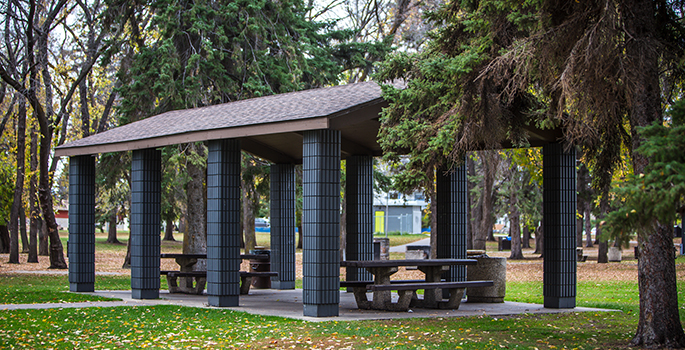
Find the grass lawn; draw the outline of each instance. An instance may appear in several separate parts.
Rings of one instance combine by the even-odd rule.
[[[0,348],[39,348],[44,347],[65,348],[133,348],[144,347],[167,348],[193,347],[208,348],[337,348],[460,349],[499,349],[501,345],[509,348],[540,349],[568,348],[587,349],[623,348],[632,336],[637,322],[638,308],[637,284],[633,281],[609,281],[605,282],[578,282],[578,305],[616,309],[623,312],[594,312],[546,315],[524,315],[508,317],[484,317],[394,320],[352,322],[306,322],[275,317],[258,316],[227,310],[213,309],[209,310],[174,306],[34,310],[0,311]],[[52,302],[79,295],[74,293],[66,293],[66,276],[19,275],[15,276],[0,276],[3,283],[0,292],[5,302]],[[507,285],[507,300],[514,301],[542,303],[542,282],[512,282]],[[130,289],[128,276],[98,276],[96,289]],[[685,320],[685,281],[678,281],[681,320]]]
[[[0,304],[7,304],[59,303],[68,302],[97,301],[118,300],[84,294],[74,293],[69,293],[69,286],[68,277],[64,275],[45,275],[23,274],[0,274]],[[95,286],[96,290],[130,289],[130,278],[127,276],[97,276]]]
[[[254,315],[227,310],[212,310],[170,306],[143,307],[31,310],[1,312],[0,347],[35,348],[41,347],[68,348],[298,348],[316,349],[331,348],[453,349],[498,349],[502,347],[531,349],[536,348],[552,348],[603,349],[620,347],[628,341],[632,334],[634,317],[619,313],[584,313],[531,316],[393,320],[353,322],[310,322]]]
[[[308,322],[275,317],[258,316],[222,309],[202,309],[173,306],[33,310],[0,311],[0,348],[179,348],[278,348],[315,349],[498,349],[502,348],[541,349],[569,348],[584,349],[610,349],[625,348],[636,330],[639,308],[638,284],[633,277],[617,279],[604,275],[598,280],[584,280],[579,276],[576,305],[620,310],[620,312],[595,312],[499,317],[491,316],[460,318],[388,320],[353,322],[326,321],[322,322]],[[1,273],[0,278],[0,300],[4,303],[71,302],[96,299],[91,296],[68,292],[68,280],[66,276]],[[507,301],[542,303],[542,281],[526,278],[507,282]],[[130,289],[130,276],[96,276],[96,289]],[[678,283],[680,320],[685,322],[685,280],[679,277]],[[104,238],[97,237],[97,250],[105,249],[124,254],[127,246],[104,244]],[[629,261],[624,264],[604,265],[598,275],[634,265]],[[162,251],[178,249],[179,242],[163,242]],[[680,256],[676,261],[678,271],[685,269],[685,257]],[[416,236],[390,236],[392,245],[394,238]],[[163,279],[160,287],[167,287]]]

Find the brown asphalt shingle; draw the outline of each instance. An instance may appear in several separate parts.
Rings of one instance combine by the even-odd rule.
[[[381,98],[381,88],[374,82],[359,83],[274,95],[205,107],[168,112],[112,129],[108,131],[62,145],[57,149],[65,149],[125,142],[203,131],[243,126],[301,120],[311,118],[331,116]]]

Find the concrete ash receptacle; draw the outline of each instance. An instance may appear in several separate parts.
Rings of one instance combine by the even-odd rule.
[[[502,257],[489,257],[485,254],[477,256],[469,256],[468,259],[474,259],[478,261],[478,265],[471,265],[467,266],[467,281],[492,280],[495,284],[490,287],[485,287],[467,288],[466,292],[467,296],[467,302],[484,303],[503,303],[506,290],[506,258]]]
[[[389,238],[373,238],[374,248],[378,247],[379,251],[379,256],[380,260],[389,260]],[[376,255],[375,253],[374,251],[374,255]]]

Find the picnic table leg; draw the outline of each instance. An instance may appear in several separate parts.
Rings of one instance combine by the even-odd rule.
[[[177,277],[171,274],[167,274],[167,281],[169,292],[170,293],[180,293],[182,292],[178,285],[177,281]]]
[[[249,292],[251,284],[252,277],[245,276],[241,276],[240,292],[238,292],[242,295],[246,295],[250,293]]]
[[[441,309],[453,309],[455,310],[459,308],[465,289],[466,288],[449,288],[450,293],[450,297],[448,302],[439,302],[437,306]]]
[[[423,266],[418,269],[425,273],[425,278],[426,282],[440,282],[443,271],[449,270],[449,266]],[[430,308],[438,308],[438,304],[442,299],[442,288],[435,288],[437,289],[424,290],[423,307]]]
[[[203,293],[206,283],[206,277],[180,277],[180,286],[174,281],[177,286],[175,289],[179,292],[189,294],[194,294],[199,295]],[[180,272],[190,272],[194,271],[194,267],[198,260],[197,258],[179,257],[175,258],[175,260],[180,267]],[[171,293],[171,287],[170,290]]]
[[[390,285],[390,276],[398,271],[398,267],[376,267],[374,268],[367,268],[368,271],[374,275],[374,284],[379,285]],[[372,306],[373,309],[384,310],[390,309],[392,304],[392,295],[390,290],[385,291],[374,291],[373,295]]]
[[[371,309],[371,303],[369,302],[366,294],[367,290],[366,286],[362,286],[364,287],[353,287],[353,291],[357,305],[359,309]]]

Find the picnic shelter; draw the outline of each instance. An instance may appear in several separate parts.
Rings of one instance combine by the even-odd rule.
[[[373,260],[373,157],[383,155],[377,140],[380,111],[389,104],[382,98],[380,87],[372,81],[262,97],[197,108],[167,112],[62,145],[55,150],[55,156],[69,156],[69,279],[71,292],[90,292],[94,290],[95,272],[95,155],[101,153],[131,151],[131,288],[134,299],[155,299],[159,297],[160,279],[160,241],[161,147],[190,142],[207,142],[207,296],[210,307],[239,306],[240,232],[241,201],[240,194],[241,149],[271,162],[270,205],[271,229],[271,268],[279,274],[272,278],[272,289],[295,289],[295,164],[303,165],[303,312],[304,316],[325,317],[338,316],[340,295],[340,160],[346,159],[347,226],[346,260]],[[551,308],[575,308],[576,284],[575,217],[576,208],[575,153],[562,147],[560,130],[540,130],[530,126],[527,130],[529,145],[543,149],[544,306]],[[466,259],[467,203],[466,165],[449,172],[437,171],[437,218],[438,258]],[[347,268],[347,280],[370,279],[371,275],[363,269]],[[448,278],[452,281],[465,281],[466,266],[452,266]]]

